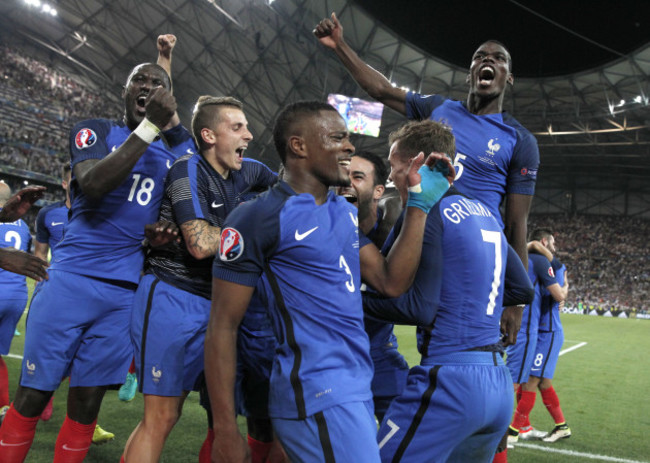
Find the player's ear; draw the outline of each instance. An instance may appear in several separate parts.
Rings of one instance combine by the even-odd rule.
[[[202,128],[200,132],[201,136],[201,138],[205,143],[210,144],[210,145],[215,143],[216,141],[216,137],[215,132],[208,128]]]
[[[373,199],[375,200],[379,200],[382,196],[385,190],[385,186],[383,185],[376,185],[374,188],[373,195]]]
[[[511,86],[515,85],[514,84],[514,75],[512,73],[508,73],[507,80],[506,78],[506,83]]]
[[[471,77],[469,73],[466,76],[465,82],[468,84],[470,83],[470,77]]]
[[[305,140],[300,136],[294,135],[289,138],[287,145],[289,148],[289,152],[297,157],[302,158],[307,158],[307,152]]]

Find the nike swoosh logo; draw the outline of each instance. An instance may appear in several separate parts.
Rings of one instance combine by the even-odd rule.
[[[66,445],[68,444],[64,444],[62,448],[65,450],[70,451],[84,451],[89,449],[91,447],[89,446],[85,448],[71,448]]]
[[[6,443],[2,440],[0,440],[0,446],[10,447],[14,447],[23,446],[31,443],[29,442],[31,441],[27,441],[20,443],[14,444],[10,443]]]
[[[222,204],[224,203],[218,204],[216,202],[216,201],[213,201],[212,205],[211,203],[212,208],[218,208],[224,205]]]
[[[189,147],[186,151],[187,154],[194,154],[194,151],[190,148]]]
[[[167,160],[166,162],[166,166],[169,170],[171,168],[171,164],[169,160]]]
[[[298,230],[295,231],[295,239],[298,241],[300,241],[304,239],[312,233],[318,228],[320,228],[317,226],[303,233],[302,234],[298,232]]]
[[[111,150],[111,152],[115,151],[117,149],[116,145],[114,145]]]
[[[63,222],[53,222],[52,221],[51,226],[63,225],[65,223]]]

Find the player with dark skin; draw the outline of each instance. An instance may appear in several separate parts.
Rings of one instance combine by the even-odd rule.
[[[500,44],[489,41],[484,43],[474,52],[467,77],[469,88],[466,104],[468,111],[475,115],[493,114],[502,112],[506,86],[514,83],[514,77],[510,71],[511,59],[507,50]],[[322,20],[313,31],[321,44],[333,50],[354,79],[370,96],[403,115],[407,114],[406,98],[408,93],[401,88],[393,86],[385,76],[365,63],[345,41],[343,37],[343,28],[333,12],[331,17]],[[527,234],[527,219],[532,200],[532,195],[506,193],[505,225],[504,232],[508,241],[520,257],[526,268],[527,264],[526,238]],[[501,331],[507,335],[505,345],[514,344],[521,321],[522,308],[510,307],[503,311],[501,323]]]
[[[0,182],[0,222],[13,222],[17,220],[21,217],[28,211],[32,204],[42,197],[45,187],[35,186],[25,188],[11,196],[11,190],[4,182]],[[41,281],[47,278],[47,262],[31,254],[9,247],[4,248],[0,248],[0,268],[15,273],[29,277],[37,281]]]
[[[176,102],[169,90],[171,83],[165,71],[159,66],[147,63],[136,66],[132,71],[122,92],[125,105],[124,122],[132,132],[145,117],[160,129],[166,127],[176,110]],[[83,192],[88,196],[97,200],[121,184],[128,176],[136,163],[150,146],[135,134],[131,133],[124,143],[101,160],[89,159],[74,166],[75,178]],[[71,387],[68,396],[68,416],[73,420],[83,424],[90,424],[96,419],[106,389],[105,385],[94,387]],[[14,401],[14,408],[25,417],[39,416],[49,400],[53,391],[42,391],[27,387],[19,386]],[[168,228],[164,224],[152,225],[151,231],[162,231]]]
[[[212,404],[215,434],[212,460],[222,462],[246,462],[248,449],[237,428],[233,394],[235,378],[237,329],[251,298],[254,288],[213,277],[211,317],[206,335],[205,352],[206,377]],[[349,184],[348,164],[354,149],[342,117],[334,111],[321,111],[292,124],[285,132],[284,180],[297,194],[306,193],[312,195],[317,206],[326,203],[330,186],[345,186]],[[410,207],[406,220],[406,227],[397,240],[398,251],[389,255],[386,261],[375,246],[367,245],[360,249],[361,274],[363,280],[383,294],[400,294],[410,286],[419,258],[426,215],[421,209]],[[453,168],[444,155],[435,153],[429,156],[427,163],[431,168],[435,162],[445,163],[451,174],[446,177],[450,183],[453,176]],[[423,163],[425,157],[421,152],[409,172],[409,181],[412,186],[419,183],[417,167]]]

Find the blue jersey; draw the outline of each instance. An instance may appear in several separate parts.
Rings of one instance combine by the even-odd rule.
[[[27,224],[21,219],[14,222],[0,223],[0,247],[6,248],[11,247],[21,251],[29,252],[31,245],[31,236]],[[15,299],[23,297],[27,297],[26,277],[0,268],[0,293],[3,299]]]
[[[540,314],[539,331],[558,331],[562,329],[562,326],[560,318],[560,303],[556,301],[547,289],[542,290]],[[556,282],[561,286],[564,286],[566,267],[555,257],[551,263],[556,278]]]
[[[91,159],[102,159],[123,144],[131,132],[122,122],[97,119],[80,122],[72,129],[70,139],[71,164],[73,173],[70,185],[71,211],[64,238],[60,243],[51,268],[64,270],[92,277],[138,283],[145,254],[141,244],[144,238],[144,226],[157,220],[164,189],[164,180],[170,167],[177,157],[161,140],[152,142],[122,184],[98,200],[93,200],[83,193],[74,175],[74,168],[78,163]]]
[[[278,343],[271,377],[269,415],[274,418],[296,418],[303,419],[327,408],[347,402],[371,400],[372,370],[368,338],[364,330],[360,290],[359,236],[357,210],[344,199],[330,192],[325,203],[317,207],[313,195],[296,193],[284,182],[279,182],[274,188],[255,199],[241,205],[230,214],[222,231],[219,258],[214,260],[213,277],[254,287],[262,274],[274,330]],[[362,246],[369,243],[364,236]]]
[[[40,243],[47,243],[50,247],[52,256],[54,256],[56,247],[63,237],[64,228],[68,221],[68,215],[69,209],[67,208],[65,200],[63,200],[44,207],[39,211],[36,220],[36,235],[35,239]]]
[[[245,159],[240,170],[232,170],[225,180],[201,154],[182,156],[171,168],[165,183],[165,192],[160,211],[160,218],[173,222],[180,226],[184,223],[195,220],[206,220],[210,225],[221,228],[227,215],[238,205],[242,197],[253,191],[264,190],[276,182],[277,177],[267,166],[255,160]],[[181,243],[172,242],[167,246],[151,250],[147,260],[147,272],[152,273],[165,282],[184,290],[207,298],[211,298],[211,280],[210,271],[213,259],[195,259],[189,252],[181,233]]]
[[[465,198],[453,186],[430,212],[427,218],[421,259],[412,287],[402,296],[392,299],[364,297],[364,305],[372,314],[391,313],[390,317],[407,324],[416,324],[427,328],[419,343],[424,362],[428,355],[439,355],[496,345],[499,340],[499,327],[506,286],[506,278],[515,282],[507,284],[532,291],[524,269],[514,251],[507,243],[500,226],[490,210],[478,201]],[[396,224],[387,241],[390,246],[402,223],[403,215]],[[506,275],[507,263],[511,259],[516,259],[520,266],[513,266],[510,274]]]
[[[471,198],[480,200],[490,210],[503,229],[499,207],[506,193],[533,195],[539,164],[539,151],[535,137],[508,113],[477,115],[470,113],[462,102],[446,99],[438,95],[425,95],[409,92],[406,98],[406,115],[411,119],[430,119],[450,125],[456,140],[457,152],[455,158],[456,176],[454,184],[460,192]]]
[[[542,293],[545,288],[557,282],[552,268],[547,258],[539,254],[534,253],[530,253],[528,257],[528,275],[535,288],[535,297],[532,303],[525,306],[522,317],[520,332],[529,335],[534,335],[538,332],[542,297]]]

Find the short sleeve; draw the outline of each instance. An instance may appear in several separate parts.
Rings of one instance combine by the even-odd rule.
[[[429,119],[434,109],[441,105],[445,100],[441,95],[422,95],[418,93],[408,92],[406,96],[406,115],[409,120],[422,120]]]
[[[170,169],[166,181],[166,194],[170,201],[175,221],[179,225],[193,220],[202,219],[206,220],[206,213],[202,208],[209,203],[205,196],[206,188],[201,185],[203,179],[198,176],[200,169],[197,168],[197,160],[194,156],[186,159],[182,159],[174,163]]]
[[[44,243],[48,243],[50,235],[49,230],[46,226],[46,215],[47,209],[43,207],[38,213],[35,223],[36,233],[35,238],[37,242]]]
[[[540,162],[538,145],[536,140],[532,134],[523,128],[517,128],[517,140],[509,168],[507,183],[507,193],[527,195],[534,195],[537,176]]]
[[[109,153],[109,149],[106,143],[106,138],[110,129],[111,122],[106,120],[98,119],[81,121],[73,127],[70,133],[70,144],[71,166],[74,167],[78,163],[90,159],[102,159]]]

